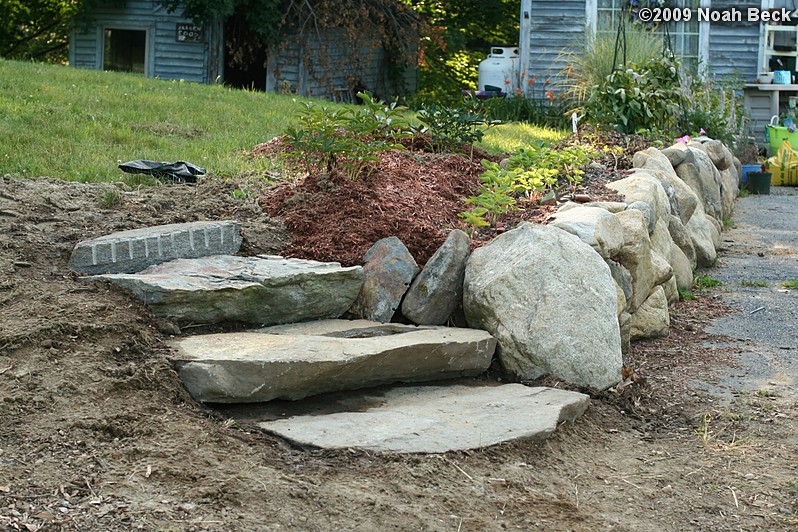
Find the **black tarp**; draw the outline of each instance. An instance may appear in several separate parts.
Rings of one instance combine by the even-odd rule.
[[[164,182],[181,183],[196,183],[197,177],[205,174],[205,169],[184,161],[170,162],[158,162],[146,160],[135,160],[118,165],[122,171],[127,173],[151,175]]]

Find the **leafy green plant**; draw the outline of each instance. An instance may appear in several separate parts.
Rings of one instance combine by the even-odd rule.
[[[498,216],[516,209],[518,199],[522,198],[530,202],[535,202],[558,185],[561,179],[575,186],[579,184],[584,172],[582,167],[589,162],[591,151],[577,147],[570,147],[555,151],[549,146],[540,143],[526,148],[520,148],[500,165],[494,162],[483,160],[482,164],[486,171],[480,176],[482,182],[478,195],[466,200],[467,204],[474,205],[474,209],[459,214],[467,223],[475,227],[487,226],[495,224]]]
[[[679,117],[685,101],[685,95],[681,89],[678,71],[678,60],[667,57],[648,59],[646,62],[615,71],[608,77],[605,85],[593,91],[586,102],[584,108],[585,113],[591,121],[610,126],[624,133],[647,132],[651,130],[676,131]]]
[[[697,300],[698,298],[696,295],[689,290],[685,289],[679,289],[678,291],[680,300]]]
[[[454,107],[440,106],[435,104],[424,106],[418,111],[417,118],[422,124],[421,128],[416,128],[417,132],[429,134],[432,143],[431,147],[432,151],[437,152],[456,150],[467,144],[472,144],[481,141],[486,130],[500,123],[499,121],[491,119],[476,98],[466,98],[462,107]]]
[[[720,141],[733,148],[739,147],[742,156],[751,144],[745,132],[745,125],[748,119],[742,100],[739,96],[743,87],[743,82],[736,78],[726,78],[719,80],[711,76],[689,73],[684,76],[682,85],[685,96],[684,112],[680,120],[680,130],[688,132],[702,131],[705,135]],[[756,150],[753,155],[754,160],[745,162],[756,162]],[[751,159],[746,153],[741,159]]]
[[[336,171],[341,171],[350,179],[370,175],[374,168],[373,163],[379,160],[379,153],[395,149],[403,149],[398,139],[410,135],[409,124],[403,119],[403,109],[394,104],[388,105],[373,99],[369,93],[358,93],[359,97],[364,101],[364,107],[355,110],[349,107],[334,107],[309,103],[304,103],[304,110],[298,117],[298,126],[287,128],[286,139],[290,147],[285,156],[299,161],[309,173],[331,174]]]
[[[798,289],[798,280],[793,279],[785,282],[780,283],[781,286],[785,288],[792,289]]]
[[[240,189],[236,188],[231,192],[231,196],[235,199],[246,199],[251,198],[251,193],[246,189]]]
[[[703,274],[701,275],[697,275],[694,280],[694,288],[698,290],[703,290],[707,288],[715,287],[723,285],[723,282],[719,280],[713,278],[707,274]]]

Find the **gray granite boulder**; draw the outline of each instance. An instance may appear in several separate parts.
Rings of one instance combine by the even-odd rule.
[[[366,277],[360,292],[350,310],[353,315],[359,318],[386,323],[391,321],[411,283],[419,271],[418,265],[404,244],[397,237],[393,236],[378,241],[367,251],[363,258],[363,270]]]
[[[690,234],[678,216],[671,215],[668,225],[668,230],[675,245],[683,252],[689,263],[691,270],[695,270],[697,265],[696,254]]]
[[[686,229],[691,239],[696,256],[696,263],[698,267],[709,267],[714,265],[717,259],[717,248],[715,244],[717,230],[710,217],[704,213],[703,209],[700,205],[687,225]]]
[[[666,297],[664,287],[658,286],[654,291],[637,310],[632,316],[631,323],[631,341],[653,338],[668,336],[670,323],[669,317],[668,302]]]
[[[635,173],[623,179],[609,183],[606,187],[618,192],[625,197],[626,202],[629,204],[639,201],[649,204],[653,212],[655,219],[666,219],[671,214],[670,201],[658,178],[649,172],[642,170],[637,170]]]
[[[696,148],[688,147],[685,162],[676,167],[676,173],[696,194],[703,205],[705,213],[722,223],[721,178],[719,172],[705,152]]]
[[[630,300],[630,312],[634,313],[650,294],[654,287],[668,280],[673,274],[673,270],[667,262],[652,246],[643,215],[639,210],[629,209],[615,215],[621,223],[624,230],[625,244],[617,258],[620,262],[631,274],[633,282],[633,294]]]
[[[181,258],[196,258],[214,255],[233,255],[239,251],[242,241],[238,221],[199,221],[188,223],[163,225],[118,232],[78,243],[73,250],[68,267],[74,272],[88,274],[115,273],[135,273],[143,270],[150,266]]]
[[[723,171],[729,168],[733,165],[733,156],[729,149],[721,142],[717,140],[711,140],[703,143],[704,150],[707,154],[712,162],[719,171]]]
[[[364,321],[330,320],[272,327],[254,331],[191,336],[174,342],[177,352],[172,358],[184,385],[195,399],[202,402],[234,403],[261,402],[280,398],[294,400],[326,392],[357,389],[399,382],[418,382],[478,375],[489,368],[497,343],[486,331],[457,328],[435,327],[420,327]]]
[[[466,264],[470,253],[470,239],[466,233],[458,229],[451,231],[444,243],[429,260],[422,271],[416,276],[407,292],[401,305],[402,314],[412,322],[422,325],[444,325],[462,300],[462,289]]]
[[[592,248],[575,236],[556,227],[523,223],[518,227],[501,235],[472,253],[466,269],[464,292],[464,310],[469,326],[489,331],[499,342],[498,356],[505,369],[515,378],[527,380],[550,374],[573,384],[603,389],[619,382],[622,363],[619,326],[616,313],[617,303],[616,288],[608,266]]]
[[[156,316],[165,317],[184,323],[204,323],[241,322],[254,325],[267,325],[339,317],[345,313],[357,296],[363,283],[363,270],[359,266],[343,268],[337,263],[325,263],[272,256],[238,257],[221,255],[194,259],[181,259],[154,266],[136,274],[108,274],[91,277],[87,279],[104,279],[129,290],[149,307]]]
[[[606,259],[611,257],[618,253],[624,244],[623,230],[615,216],[605,209],[589,206],[576,207],[562,212],[558,211],[551,224],[576,236],[589,245],[602,257]]]

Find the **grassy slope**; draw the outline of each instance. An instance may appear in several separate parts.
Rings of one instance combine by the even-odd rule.
[[[49,176],[78,181],[115,181],[123,177],[116,164],[135,159],[166,161],[185,160],[204,167],[214,174],[229,177],[263,170],[269,162],[252,160],[246,154],[253,146],[283,133],[301,107],[301,98],[229,89],[224,87],[143,78],[136,75],[0,60],[0,173],[17,177]],[[503,126],[488,133],[482,147],[495,152],[507,151],[537,138],[552,140],[560,135],[556,132],[520,124]]]

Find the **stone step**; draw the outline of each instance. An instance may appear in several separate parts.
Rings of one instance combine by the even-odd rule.
[[[184,338],[174,342],[178,353],[172,358],[184,385],[195,399],[201,402],[224,403],[262,402],[280,398],[294,400],[326,392],[357,389],[399,382],[419,382],[479,375],[489,368],[497,343],[486,331],[441,327],[420,327],[364,321],[329,320],[324,321],[267,328],[256,331],[203,335]]]
[[[338,263],[329,263],[269,256],[241,257],[221,255],[192,259],[180,259],[153,266],[135,274],[107,274],[90,277],[86,279],[104,279],[130,290],[138,298],[149,306],[155,316],[170,318],[181,323],[215,323],[236,322],[259,326],[339,317],[347,311],[357,296],[363,283],[363,271],[359,266],[343,267]]]
[[[181,258],[195,258],[216,255],[232,255],[239,251],[242,241],[238,221],[199,221],[189,223],[162,225],[119,232],[80,242],[74,248],[68,265],[72,271],[85,274],[120,273],[136,273],[150,266]]]
[[[467,386],[463,385],[398,387],[383,393],[372,391],[362,393],[375,405],[363,410],[293,417],[257,423],[262,429],[296,443],[321,448],[358,448],[378,452],[415,453],[440,453],[480,448],[512,440],[547,438],[563,421],[573,421],[582,415],[588,407],[589,397],[585,394],[549,388],[529,387],[519,384],[494,386]],[[362,396],[357,403],[365,402]]]

